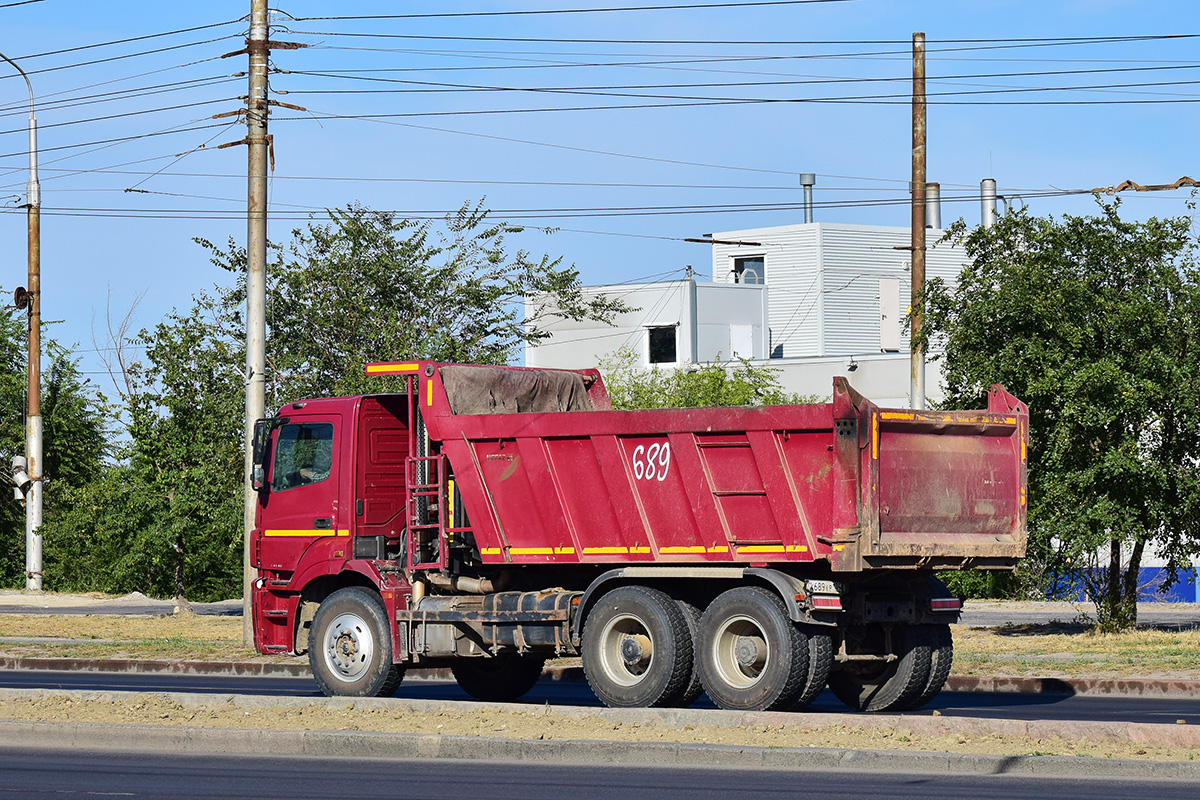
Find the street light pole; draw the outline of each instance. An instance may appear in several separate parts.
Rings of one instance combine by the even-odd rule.
[[[26,495],[26,589],[40,591],[43,587],[41,526],[43,500],[42,418],[40,408],[40,184],[38,178],[37,151],[37,128],[32,85],[23,69],[1,52],[0,57],[15,68],[25,80],[29,91],[30,108],[29,117],[29,176],[27,186],[28,234],[28,300],[29,304],[27,413],[26,422],[26,447],[27,471],[31,483]]]

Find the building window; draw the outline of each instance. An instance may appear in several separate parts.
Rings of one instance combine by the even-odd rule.
[[[765,283],[765,256],[759,255],[757,256],[737,257],[733,258],[733,267],[732,272],[735,283],[761,285]]]
[[[648,352],[650,364],[674,364],[677,360],[677,326],[665,326],[648,328]]]

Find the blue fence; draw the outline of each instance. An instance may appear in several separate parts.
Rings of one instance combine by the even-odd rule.
[[[1193,603],[1200,602],[1200,582],[1197,577],[1197,570],[1193,568],[1179,572],[1177,581],[1164,592],[1162,588],[1166,578],[1166,570],[1157,566],[1139,569],[1139,602],[1180,602]],[[1081,577],[1077,574],[1059,576],[1054,582],[1053,587],[1054,596],[1067,600],[1081,602],[1087,599],[1086,594]],[[1102,578],[1108,571],[1099,569],[1099,574]]]

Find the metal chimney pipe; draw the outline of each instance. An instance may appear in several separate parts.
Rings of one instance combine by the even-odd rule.
[[[799,178],[800,183],[804,188],[804,223],[813,223],[813,187],[816,181],[816,175],[813,173],[800,173]]]
[[[927,182],[926,187],[926,217],[927,228],[938,230],[942,230],[941,219],[941,211],[940,184],[936,182]]]
[[[996,202],[997,198],[996,187],[996,182],[994,178],[986,178],[981,181],[981,226],[986,228],[994,225],[996,214]]]

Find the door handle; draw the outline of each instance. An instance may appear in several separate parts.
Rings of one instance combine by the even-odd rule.
[[[329,530],[333,528],[332,517],[325,517],[323,518],[316,518],[314,521],[314,529],[319,530]]]

